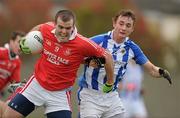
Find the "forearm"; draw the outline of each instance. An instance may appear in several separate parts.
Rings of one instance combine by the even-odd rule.
[[[169,83],[172,84],[170,73],[165,69],[158,67],[154,65],[149,61],[143,65],[147,71],[148,71],[150,75],[156,78],[158,78],[162,77],[166,79],[166,81],[167,79]]]
[[[150,75],[153,77],[158,78],[162,77],[159,72],[160,67],[154,66],[153,65],[151,71],[149,71]]]
[[[105,57],[106,61],[105,65],[104,65],[106,73],[107,78],[107,82],[106,83],[110,85],[112,85],[114,82],[114,62],[112,57],[111,54],[110,54],[107,52]]]
[[[160,78],[161,76],[159,73],[159,67],[156,66],[149,61],[148,62],[143,65],[143,66],[150,75],[155,78]]]

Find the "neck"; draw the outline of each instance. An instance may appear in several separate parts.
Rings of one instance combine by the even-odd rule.
[[[113,39],[116,43],[120,44],[120,43],[124,42],[125,38],[123,37],[119,37],[115,35],[114,34],[113,32]]]

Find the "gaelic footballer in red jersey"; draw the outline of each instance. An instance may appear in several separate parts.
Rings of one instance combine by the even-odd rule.
[[[9,42],[4,45],[4,47],[0,47],[0,97],[1,99],[1,94],[6,86],[10,83],[19,82],[20,82],[20,73],[21,61],[18,55],[19,49],[19,41],[25,34],[23,32],[19,31],[14,31],[16,32],[12,32]],[[5,102],[1,101],[0,102],[0,118],[2,118],[2,115],[5,110],[6,110],[7,104]]]
[[[107,70],[107,82],[112,85],[113,81],[113,62],[111,54],[107,52],[101,47],[96,44],[89,39],[86,38],[79,34],[78,34],[77,30],[75,26],[75,16],[71,11],[67,10],[62,10],[57,12],[54,22],[45,23],[37,26],[31,30],[37,30],[41,32],[43,41],[43,50],[35,66],[34,74],[31,77],[25,86],[21,91],[19,95],[18,93],[10,102],[7,111],[3,116],[10,118],[20,118],[26,116],[32,112],[35,108],[35,106],[45,106],[45,113],[47,116],[47,118],[66,118],[71,118],[70,91],[75,82],[77,71],[80,65],[84,60],[85,57],[89,57],[93,56],[100,57],[104,57],[106,62],[105,67],[106,72]],[[21,42],[20,40],[21,51],[25,53],[29,53],[28,46]]]
[[[5,86],[9,83],[18,82],[20,81],[20,73],[21,61],[18,55],[19,49],[19,40],[25,35],[23,34],[25,33],[17,31],[19,32],[13,32],[11,37],[9,43],[5,44],[5,46],[4,47],[0,47],[0,91],[2,91]]]

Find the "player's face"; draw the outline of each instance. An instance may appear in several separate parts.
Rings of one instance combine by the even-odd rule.
[[[15,54],[19,54],[20,50],[19,46],[19,42],[22,37],[21,36],[17,36],[15,40],[10,40],[10,46],[12,50]]]
[[[128,36],[133,32],[134,28],[134,22],[131,17],[121,16],[119,16],[117,20],[113,22],[114,32],[114,34],[113,35],[116,40],[122,40],[126,37]]]
[[[66,22],[63,22],[59,16],[56,23],[55,32],[55,34],[58,40],[62,41],[63,42],[67,42],[69,39],[74,29],[74,26],[73,19],[70,20]]]

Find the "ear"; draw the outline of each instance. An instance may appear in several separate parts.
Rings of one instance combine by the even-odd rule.
[[[131,32],[134,32],[134,25],[133,27]]]
[[[112,19],[113,28],[115,27],[116,21],[115,23],[114,19]]]
[[[113,28],[115,28],[115,23],[113,23]]]

